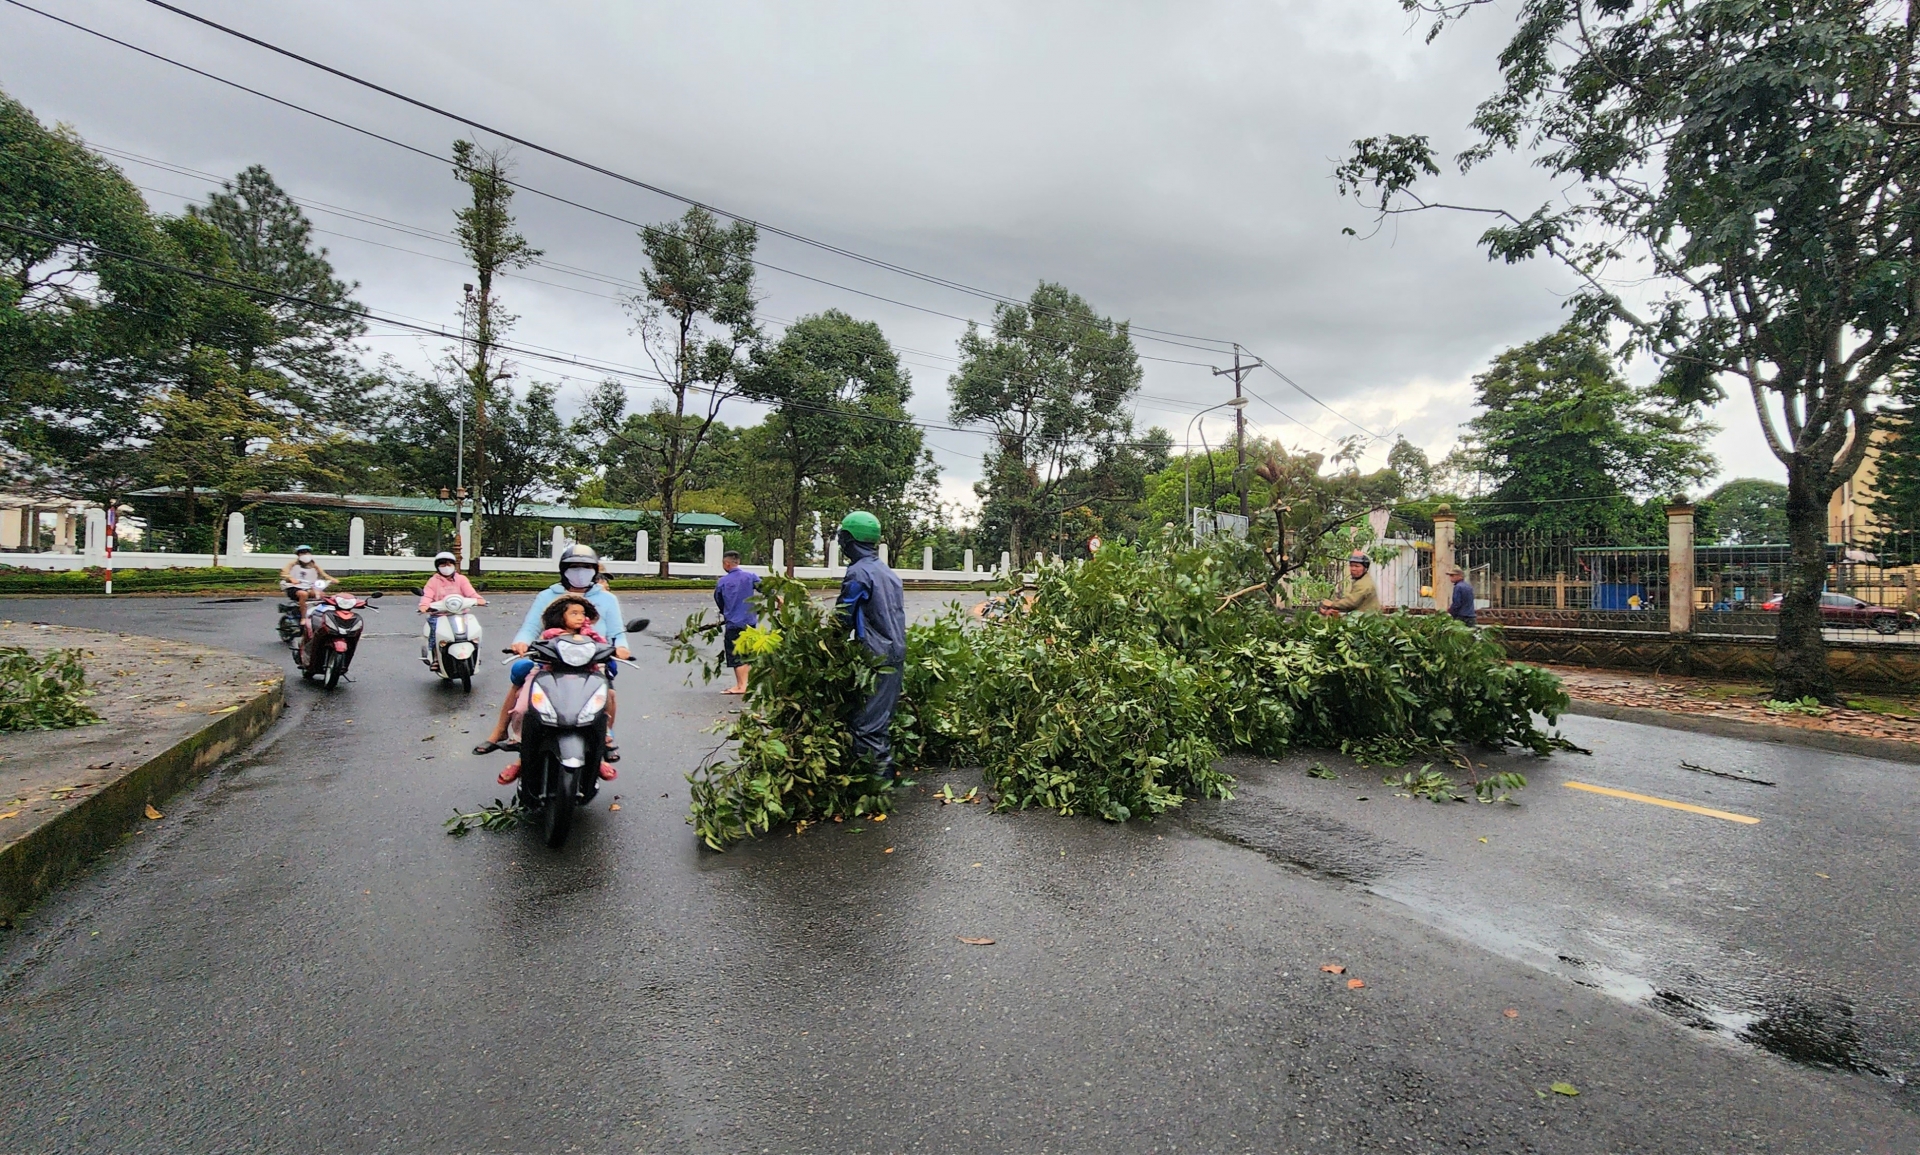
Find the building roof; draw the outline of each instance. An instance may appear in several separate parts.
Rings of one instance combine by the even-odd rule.
[[[321,509],[345,509],[357,513],[421,516],[453,516],[456,503],[431,497],[400,495],[332,494],[303,491],[253,491],[242,494],[240,499],[247,505],[269,504]],[[522,503],[514,516],[530,520],[566,524],[638,524],[659,521],[659,511],[602,507],[574,507],[541,503]],[[674,519],[676,528],[718,530],[739,528],[739,524],[721,515],[708,513],[677,513]],[[158,487],[134,492],[131,497],[165,497],[178,495],[180,490]],[[200,493],[216,492],[201,488]]]

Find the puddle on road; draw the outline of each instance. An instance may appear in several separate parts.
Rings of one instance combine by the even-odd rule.
[[[1626,1002],[1647,1006],[1691,1029],[1730,1038],[1801,1065],[1886,1078],[1906,1087],[1917,1082],[1913,1069],[1887,1054],[1878,1054],[1862,1036],[1852,1001],[1837,993],[1788,989],[1786,980],[1729,981],[1688,970],[1656,984],[1635,971],[1653,973],[1663,969],[1660,962],[1624,945],[1628,942],[1672,941],[1671,931],[1629,933],[1632,928],[1584,927],[1579,932],[1631,970],[1558,950],[1437,903],[1429,897],[1391,884],[1368,887],[1375,893],[1402,904],[1428,920],[1497,952],[1562,976]],[[1920,1039],[1882,1039],[1881,1052],[1914,1054]],[[1902,1106],[1920,1110],[1920,1096],[1901,1095]]]

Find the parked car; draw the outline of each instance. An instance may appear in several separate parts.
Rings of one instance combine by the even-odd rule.
[[[1883,635],[1892,635],[1904,629],[1920,626],[1920,616],[1912,612],[1871,604],[1849,595],[1824,592],[1821,596],[1821,614],[1824,625],[1829,628],[1851,629],[1870,628]],[[1776,594],[1763,603],[1763,610],[1778,612],[1784,595]]]

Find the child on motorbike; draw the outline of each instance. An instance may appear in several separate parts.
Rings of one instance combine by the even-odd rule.
[[[601,645],[607,645],[607,639],[591,627],[599,620],[599,612],[586,598],[576,595],[566,595],[555,599],[543,612],[541,640],[570,635],[582,635]],[[510,669],[510,686],[503,701],[494,727],[485,741],[474,748],[475,754],[484,754],[498,748],[506,737],[512,707],[521,687],[536,665],[532,658],[519,658]],[[522,764],[516,760],[500,773],[496,781],[503,786],[517,781]],[[617,711],[617,697],[610,685],[605,712],[608,732],[612,731]],[[617,777],[617,771],[610,763],[602,762],[599,771],[601,779],[611,781]],[[611,683],[616,668],[608,662],[606,672]]]

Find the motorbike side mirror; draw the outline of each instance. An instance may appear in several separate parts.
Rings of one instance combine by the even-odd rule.
[[[423,587],[416,586],[412,588],[412,593],[416,596],[425,596]]]
[[[381,599],[384,595],[384,591],[375,591],[368,595],[369,599]]]
[[[626,631],[635,633],[641,632],[647,629],[650,624],[650,619],[646,618],[636,618],[626,623]]]

